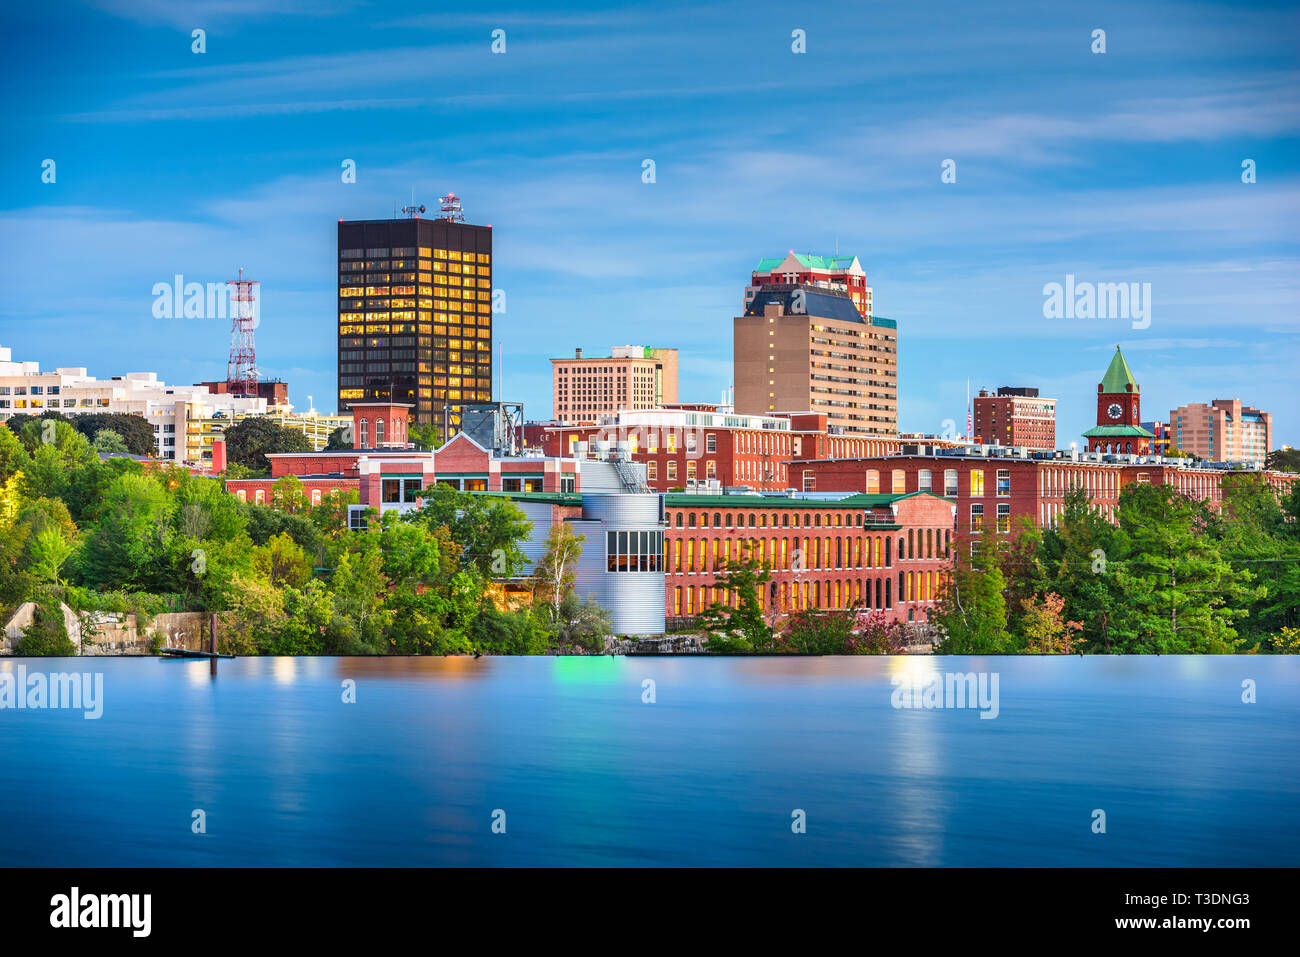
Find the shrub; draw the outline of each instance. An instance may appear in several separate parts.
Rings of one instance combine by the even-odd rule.
[[[27,627],[15,645],[15,655],[27,657],[38,657],[51,656],[64,657],[77,655],[77,650],[68,635],[60,606],[56,603],[44,601],[37,604],[32,624]]]

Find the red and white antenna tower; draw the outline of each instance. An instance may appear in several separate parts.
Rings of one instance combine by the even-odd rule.
[[[236,280],[227,281],[226,285],[234,287],[231,294],[232,332],[227,377],[228,392],[233,395],[256,396],[258,387],[258,376],[254,340],[254,331],[256,324],[256,302],[258,281],[243,280],[241,266]]]
[[[462,211],[461,199],[451,191],[446,195],[439,198],[441,213],[440,219],[452,222],[464,222],[465,218]]]

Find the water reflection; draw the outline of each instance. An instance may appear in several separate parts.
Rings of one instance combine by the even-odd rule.
[[[216,681],[203,660],[93,659],[105,676],[105,710],[99,722],[58,711],[0,711],[0,782],[8,806],[0,819],[0,864],[97,865],[745,865],[1153,865],[1290,864],[1300,857],[1300,772],[1294,758],[1300,738],[1300,669],[1294,658],[900,658],[357,658],[221,660]],[[891,679],[951,673],[999,672],[1001,711],[994,721],[974,709],[895,709]],[[1087,825],[1094,806],[1126,824],[1097,842]],[[492,839],[492,810],[508,814],[510,841]],[[188,828],[196,807],[208,813],[209,833],[197,841]],[[89,660],[42,661],[44,670],[87,670]],[[808,833],[794,836],[789,825],[794,808],[807,812]],[[1258,704],[1242,703],[1240,681],[1257,681]],[[355,700],[343,696],[345,678],[355,681]],[[654,680],[654,701],[642,695],[646,679]]]

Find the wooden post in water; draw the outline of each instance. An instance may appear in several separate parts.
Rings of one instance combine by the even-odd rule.
[[[218,648],[217,633],[217,614],[211,613],[209,619],[209,650],[213,656],[210,659],[210,676],[215,677],[217,673],[217,659]]]

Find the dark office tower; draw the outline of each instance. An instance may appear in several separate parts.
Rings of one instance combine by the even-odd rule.
[[[411,404],[413,421],[442,424],[444,407],[448,409],[452,431],[458,431],[461,407],[467,403],[491,401],[492,361],[492,228],[458,222],[456,212],[444,212],[444,217],[338,222],[338,412],[346,415],[353,402],[391,401]]]

